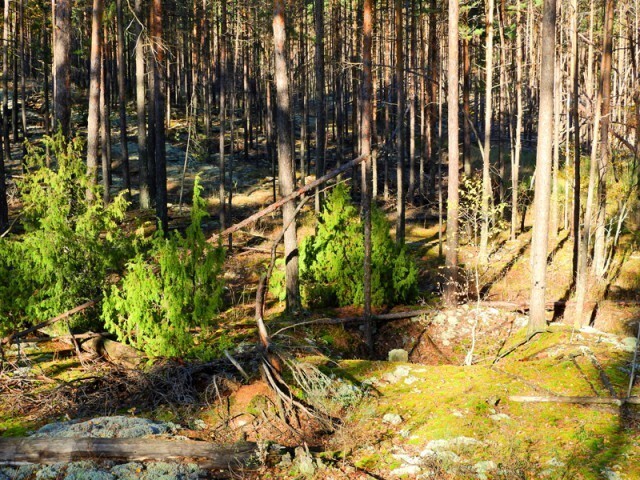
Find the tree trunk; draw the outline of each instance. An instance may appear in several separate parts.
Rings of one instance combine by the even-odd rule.
[[[405,147],[404,120],[405,99],[404,78],[403,32],[402,5],[402,0],[395,0],[395,19],[396,39],[395,46],[396,50],[395,67],[395,79],[397,94],[396,129],[397,133],[396,140],[397,170],[396,229],[396,242],[399,246],[404,245],[405,229],[405,200],[404,177],[404,151]]]
[[[54,49],[53,53],[54,71],[54,109],[55,121],[54,128],[60,128],[65,138],[69,138],[70,132],[71,104],[70,83],[70,74],[71,64],[70,60],[71,38],[72,27],[71,26],[71,0],[54,0]]]
[[[545,307],[546,278],[549,229],[549,218],[551,187],[551,173],[553,157],[553,132],[555,57],[556,13],[556,0],[544,0],[541,45],[540,100],[538,120],[538,131],[534,211],[534,221],[531,250],[532,262],[531,306],[530,310],[529,327],[530,334],[546,328]]]
[[[163,39],[162,10],[162,0],[153,0],[150,27],[151,39],[154,55],[152,59],[154,83],[154,96],[155,144],[156,194],[156,212],[157,220],[166,233],[168,225],[167,196],[166,165],[165,122],[164,58],[165,58]]]
[[[571,20],[572,26],[571,49],[571,65],[570,72],[572,80],[571,105],[571,119],[573,126],[574,170],[573,215],[573,245],[572,270],[574,282],[577,282],[579,263],[580,241],[581,185],[581,155],[580,132],[579,103],[579,63],[578,40],[578,0],[572,0],[572,15]]]
[[[458,45],[459,39],[459,0],[449,0],[448,39],[448,163],[448,191],[447,214],[447,243],[445,279],[445,301],[448,306],[454,306],[457,302],[458,253],[459,233],[458,229],[459,215],[459,88],[459,49]]]
[[[602,106],[600,140],[601,149],[598,158],[598,205],[595,235],[593,269],[596,278],[602,280],[606,272],[606,221],[607,189],[606,180],[610,155],[610,148],[609,135],[611,120],[611,103],[612,83],[611,79],[612,67],[613,39],[613,29],[615,8],[613,0],[605,0],[603,49],[601,73],[602,99]]]
[[[372,266],[371,256],[372,252],[371,235],[372,231],[371,220],[371,166],[372,162],[371,153],[371,133],[373,124],[372,93],[372,43],[374,18],[373,13],[373,0],[364,0],[363,11],[363,50],[362,54],[363,66],[362,99],[361,98],[362,118],[360,136],[361,155],[365,157],[362,167],[362,210],[364,229],[364,312],[365,328],[365,338],[370,354],[373,354],[373,325],[371,319],[371,288]]]
[[[511,214],[511,239],[514,241],[517,235],[518,223],[518,197],[520,160],[522,148],[522,141],[523,119],[524,111],[522,74],[523,70],[523,46],[521,28],[520,26],[521,12],[520,6],[516,11],[516,124],[514,134],[515,138],[514,147],[514,154],[511,165],[511,180],[512,191]]]
[[[482,192],[481,211],[482,220],[481,229],[481,234],[479,252],[479,262],[483,264],[487,262],[488,258],[488,249],[489,227],[490,218],[489,214],[490,202],[492,193],[490,163],[491,149],[491,139],[492,117],[493,113],[492,106],[493,76],[493,44],[494,0],[488,0],[486,3],[486,24],[485,67],[486,71],[485,88],[485,118],[484,131],[483,154]]]
[[[221,4],[221,11],[219,47],[219,118],[220,122],[219,139],[219,188],[218,193],[220,206],[219,217],[220,229],[224,230],[226,226],[226,198],[225,145],[226,107],[227,58],[227,2],[223,1]]]
[[[145,209],[151,208],[151,199],[149,183],[149,162],[148,158],[145,113],[145,70],[143,25],[141,24],[143,17],[143,0],[135,0],[135,15],[136,17],[134,22],[136,35],[135,54],[136,100],[137,125],[138,129],[138,149],[140,204],[140,208]]]
[[[292,141],[289,82],[286,49],[285,6],[285,0],[274,0],[273,30],[274,38],[276,101],[276,125],[278,141],[278,159],[280,190],[280,196],[286,196],[292,193],[295,188],[293,153],[291,149]],[[289,201],[283,207],[283,224],[286,229],[284,238],[285,254],[286,297],[287,309],[292,312],[298,311],[301,307],[300,303],[298,273],[297,231],[295,219],[295,202]]]
[[[93,0],[92,15],[92,28],[90,62],[90,81],[87,134],[87,171],[92,184],[97,183],[98,171],[98,164],[100,140],[100,105],[101,87],[102,53],[102,30],[103,0]],[[87,200],[94,200],[92,191],[87,190]]]
[[[314,11],[315,21],[315,58],[316,96],[316,149],[315,153],[316,159],[316,178],[322,177],[325,172],[326,125],[326,120],[325,113],[326,109],[325,90],[325,73],[324,50],[324,6],[325,0],[315,0],[315,7]],[[322,201],[320,189],[317,189],[315,193],[315,209],[318,214],[320,212]]]
[[[469,39],[465,36],[462,41],[463,71],[463,109],[464,113],[463,118],[463,167],[466,176],[471,176],[471,130],[470,126],[471,118],[470,100],[471,80],[471,73],[470,44]]]
[[[120,133],[122,172],[124,188],[130,198],[131,193],[131,188],[129,162],[129,158],[127,136],[126,100],[125,63],[124,24],[122,5],[122,0],[117,0],[116,4],[117,8],[117,70],[118,91],[119,103]]]

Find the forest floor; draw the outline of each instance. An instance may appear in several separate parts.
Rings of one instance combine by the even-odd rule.
[[[242,380],[233,368],[219,370],[169,361],[140,370],[125,369],[100,360],[87,362],[78,357],[67,339],[29,339],[9,350],[9,360],[18,368],[0,373],[0,436],[24,436],[48,424],[88,421],[106,422],[99,417],[116,415],[125,423],[147,418],[171,426],[159,432],[138,429],[136,435],[161,435],[226,443],[242,440],[273,442],[292,448],[277,465],[232,473],[241,478],[421,478],[446,479],[605,478],[609,480],[640,478],[640,418],[637,406],[519,403],[511,396],[627,397],[640,317],[640,251],[632,236],[623,236],[606,284],[592,286],[592,292],[602,292],[605,299],[594,308],[590,327],[574,329],[571,304],[548,312],[549,329],[526,342],[526,316],[519,304],[528,301],[530,228],[513,240],[498,235],[488,265],[474,270],[475,247],[463,246],[460,261],[470,269],[463,286],[470,292],[456,309],[443,309],[437,301],[438,243],[438,226],[419,208],[408,209],[407,242],[421,269],[419,304],[395,307],[394,312],[420,308],[426,312],[418,317],[379,324],[375,339],[375,359],[366,359],[361,330],[357,325],[301,325],[273,338],[277,345],[299,362],[315,366],[340,387],[318,386],[318,399],[339,419],[330,430],[303,416],[289,426],[282,421],[275,394],[252,369],[250,381]],[[231,354],[245,360],[257,338],[252,319],[256,286],[278,228],[278,217],[274,214],[236,237],[226,270],[227,306],[220,319],[220,336],[228,337]],[[122,468],[114,465],[72,464],[35,469],[31,467],[0,467],[0,478],[211,478],[217,474],[175,464],[141,463]],[[186,171],[184,211],[178,205],[186,143],[185,124],[174,123],[168,149],[169,199],[176,229],[185,222],[194,176],[200,173],[213,215],[217,210],[217,166],[190,158]],[[263,151],[252,151],[252,163],[236,161],[233,222],[272,202],[272,176]],[[553,242],[549,260],[548,302],[570,300],[571,240],[564,232]],[[280,327],[325,317],[338,318],[359,315],[358,308],[329,309],[288,317],[281,302],[269,297],[265,318],[271,334]],[[314,217],[309,210],[301,215],[300,239],[313,231]],[[387,361],[390,350],[406,350],[408,361]],[[135,180],[137,147],[133,141],[129,145]],[[206,226],[212,232],[218,227],[214,215]],[[631,395],[640,395],[640,384],[631,388]],[[12,173],[18,175],[18,150]],[[245,365],[256,367],[256,359],[247,359]],[[476,302],[476,291],[480,291],[483,302]],[[492,302],[512,302],[514,308]]]

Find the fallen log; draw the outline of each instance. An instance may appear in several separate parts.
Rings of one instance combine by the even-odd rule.
[[[578,404],[604,404],[621,406],[627,404],[640,405],[640,397],[629,397],[625,398],[607,397],[591,397],[569,396],[510,396],[508,400],[523,403],[555,403]]]
[[[130,368],[136,368],[142,363],[143,359],[142,355],[135,349],[127,345],[104,337],[100,335],[94,335],[80,344],[82,350],[102,358],[112,363]]]
[[[91,300],[81,305],[59,315],[51,319],[45,321],[26,329],[3,338],[0,344],[10,344],[14,342],[18,339],[28,335],[40,329],[53,324],[70,317],[97,304],[98,300]]]
[[[247,468],[255,463],[257,447],[255,443],[242,443],[226,447],[204,442],[188,440],[171,440],[151,438],[137,438],[133,439],[117,438],[0,438],[0,465],[17,465],[27,463],[46,464],[97,459],[127,462],[134,461],[177,461],[188,460],[196,463],[203,468],[212,469]]]
[[[207,241],[212,243],[245,227],[255,222],[261,218],[275,211],[287,203],[306,193],[315,189],[315,188],[360,164],[366,157],[363,155],[351,161],[332,171],[320,178],[302,187],[273,203],[242,221],[232,226],[217,234],[212,235]]]

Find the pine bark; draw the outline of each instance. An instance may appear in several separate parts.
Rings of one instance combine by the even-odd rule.
[[[70,82],[70,74],[71,64],[70,60],[71,38],[71,0],[54,0],[54,48],[53,52],[54,60],[54,109],[55,121],[54,128],[60,128],[64,137],[69,138],[70,134],[71,105]]]
[[[274,40],[275,68],[276,102],[276,124],[278,147],[278,170],[280,195],[285,197],[295,190],[294,163],[292,147],[291,103],[290,98],[287,60],[285,16],[285,0],[274,0],[273,30]],[[289,201],[283,207],[283,224],[286,229],[284,237],[285,255],[285,273],[287,310],[294,312],[300,310],[298,271],[297,231],[295,217],[295,202]]]
[[[117,0],[116,4],[117,14],[117,71],[120,128],[120,133],[122,172],[124,187],[127,193],[130,197],[131,191],[128,145],[127,138],[126,99],[125,62],[125,55],[124,22],[122,0]]]
[[[164,81],[165,47],[163,43],[163,29],[162,0],[152,0],[152,8],[150,24],[151,42],[154,54],[152,59],[154,83],[153,98],[155,129],[155,146],[156,214],[157,220],[166,233],[168,225],[167,194],[166,167],[165,120],[165,88]]]
[[[135,31],[136,35],[135,54],[136,103],[138,152],[139,174],[140,208],[145,209],[151,208],[151,197],[149,183],[149,163],[147,147],[146,120],[145,99],[146,101],[145,82],[145,61],[143,27],[141,23],[143,18],[143,0],[135,0]]]
[[[97,183],[100,140],[100,99],[102,86],[101,82],[102,64],[102,32],[103,0],[93,0],[92,15],[92,26],[90,60],[90,79],[87,136],[87,171],[92,184]],[[93,194],[90,190],[87,190],[87,200],[93,200]]]
[[[457,297],[459,226],[459,95],[459,49],[458,45],[459,39],[459,5],[458,0],[449,0],[448,19],[448,118],[448,191],[447,214],[447,242],[444,297],[447,306],[454,306],[457,302]]]
[[[553,154],[553,132],[555,57],[556,13],[556,0],[544,0],[542,26],[540,80],[540,98],[538,120],[538,130],[534,210],[534,222],[531,251],[532,261],[532,275],[529,326],[529,333],[540,331],[546,327],[545,308],[545,301],[550,209],[551,181]]]
[[[363,11],[363,50],[362,54],[363,66],[362,99],[361,97],[362,118],[360,136],[361,155],[366,157],[362,164],[362,212],[364,228],[364,313],[365,327],[365,338],[370,354],[373,354],[373,325],[371,319],[371,295],[372,263],[371,259],[372,249],[371,236],[372,232],[371,217],[371,205],[372,201],[371,190],[371,167],[372,163],[371,152],[371,144],[373,120],[372,95],[372,48],[374,15],[373,8],[373,0],[364,0]]]
[[[315,55],[314,59],[316,83],[316,149],[315,153],[316,161],[316,178],[322,177],[325,172],[326,130],[326,118],[325,113],[326,109],[325,90],[325,72],[324,49],[324,6],[325,0],[315,0],[314,14],[315,24]],[[317,189],[315,193],[315,208],[316,212],[320,212],[322,200],[320,189]]]

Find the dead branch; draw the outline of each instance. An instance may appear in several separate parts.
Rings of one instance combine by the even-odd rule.
[[[261,218],[275,211],[287,203],[299,197],[308,192],[313,190],[318,186],[336,177],[361,163],[365,158],[365,156],[360,156],[353,160],[332,171],[320,178],[298,189],[287,196],[282,198],[244,220],[209,238],[207,242],[214,242],[221,238],[234,233],[239,230],[255,222]]]
[[[98,300],[94,299],[83,304],[46,321],[42,322],[27,329],[4,338],[0,343],[4,345],[13,343],[16,340],[47,326],[49,326],[60,321],[68,318],[97,304]]]

